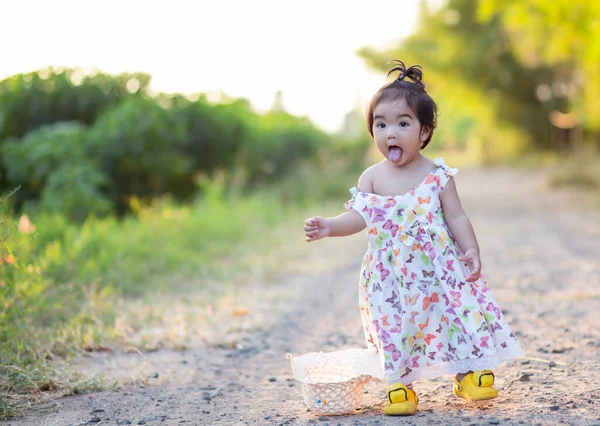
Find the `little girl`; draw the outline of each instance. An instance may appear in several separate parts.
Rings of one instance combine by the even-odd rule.
[[[489,369],[499,365],[503,360],[521,355],[521,349],[504,319],[499,307],[481,276],[481,265],[478,243],[471,224],[461,205],[453,176],[458,171],[448,167],[440,157],[433,162],[419,153],[430,143],[437,120],[437,106],[426,91],[420,66],[407,67],[399,60],[396,64],[387,75],[399,71],[399,77],[379,90],[372,99],[367,112],[368,129],[384,159],[363,172],[356,187],[351,189],[352,198],[344,206],[349,211],[333,218],[313,217],[306,220],[304,228],[308,242],[330,237],[351,235],[368,227],[369,246],[363,260],[359,288],[359,301],[363,326],[368,346],[376,350],[384,367],[388,384],[386,405],[384,411],[386,415],[413,415],[416,411],[418,399],[411,382],[443,373],[454,373],[453,395],[470,400],[483,400],[495,398],[494,375]]]

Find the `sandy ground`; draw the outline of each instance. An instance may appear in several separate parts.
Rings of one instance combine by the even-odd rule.
[[[104,373],[116,377],[134,373],[146,375],[146,384],[64,398],[30,410],[24,417],[8,420],[8,425],[179,425],[376,425],[409,424],[413,425],[550,424],[600,425],[600,216],[592,198],[567,190],[549,190],[542,174],[502,169],[488,171],[466,170],[457,175],[459,191],[479,237],[485,276],[526,354],[495,370],[500,396],[494,401],[470,404],[451,396],[451,375],[414,384],[421,400],[417,415],[409,418],[392,418],[381,415],[384,384],[372,385],[363,400],[365,406],[348,416],[319,416],[307,411],[301,396],[301,386],[293,378],[285,353],[299,354],[316,351],[329,351],[364,346],[357,299],[357,278],[367,239],[362,234],[343,239],[330,239],[312,244],[302,272],[284,274],[274,285],[253,285],[246,290],[251,313],[239,321],[250,321],[260,316],[261,328],[237,335],[235,347],[207,347],[181,352],[164,351],[94,358],[81,363],[83,371]],[[294,238],[303,241],[301,222]]]

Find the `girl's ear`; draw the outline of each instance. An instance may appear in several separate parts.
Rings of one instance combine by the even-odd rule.
[[[428,127],[422,126],[421,131],[420,138],[422,143],[424,143],[430,135],[431,133],[431,129]]]

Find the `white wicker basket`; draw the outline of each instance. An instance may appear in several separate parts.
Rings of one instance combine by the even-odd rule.
[[[366,349],[348,349],[340,351],[325,353],[321,352],[311,353],[296,357],[288,353],[287,357],[290,361],[294,378],[302,383],[302,392],[304,401],[310,410],[316,414],[322,414],[333,415],[349,413],[359,407],[363,393],[363,385],[371,381],[383,380],[385,376],[376,352]]]

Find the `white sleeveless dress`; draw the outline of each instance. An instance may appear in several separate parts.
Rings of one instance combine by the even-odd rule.
[[[471,272],[458,259],[462,254],[451,235],[443,216],[440,200],[440,195],[448,181],[457,171],[446,166],[443,160],[439,158],[435,160],[436,168],[418,185],[405,194],[397,196],[382,196],[351,189],[352,199],[345,204],[346,210],[355,209],[366,220],[369,245],[363,261],[359,287],[359,300],[364,331],[368,345],[376,350],[385,369],[388,384],[399,382],[406,384],[435,375],[493,368],[506,359],[522,355],[521,348],[503,317],[502,312],[482,278],[470,283],[464,280]]]

